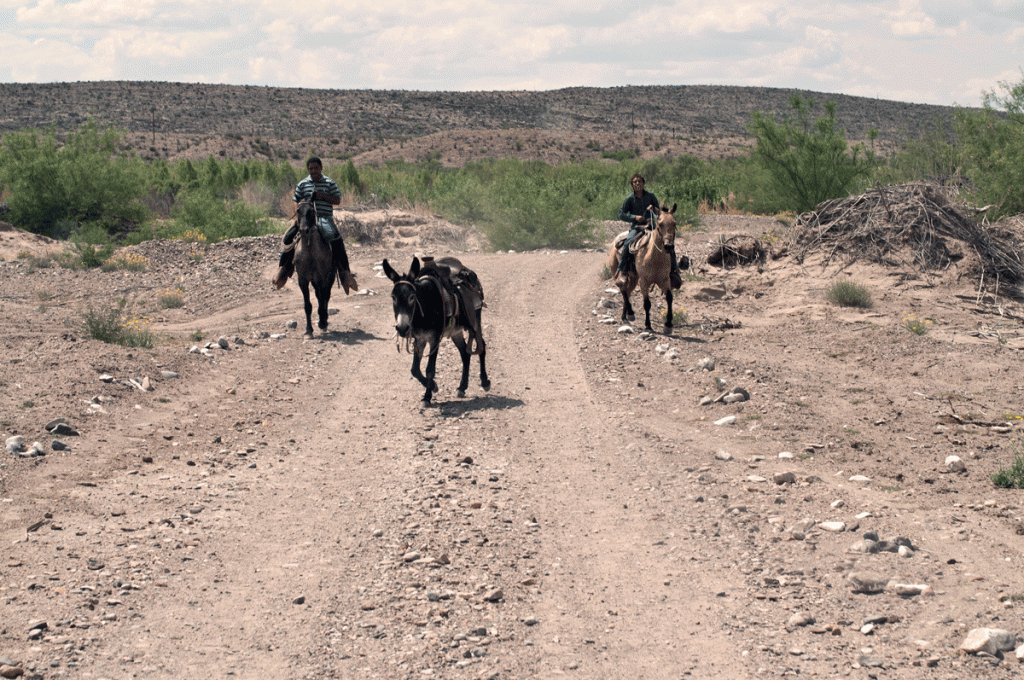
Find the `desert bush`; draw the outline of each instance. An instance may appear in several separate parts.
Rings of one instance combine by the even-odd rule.
[[[163,309],[174,309],[184,307],[184,291],[179,287],[165,289],[158,296],[158,300],[159,306]]]
[[[868,308],[873,307],[873,301],[869,291],[865,287],[850,280],[844,279],[842,280],[834,281],[827,291],[825,296],[829,302],[838,306],[845,307]]]
[[[1017,448],[1016,442],[1011,442],[1011,447],[1013,459],[1009,467],[1002,468],[995,473],[992,474],[990,478],[994,485],[1001,488],[1011,488],[1024,489],[1024,452]]]
[[[149,319],[141,316],[128,317],[125,313],[126,304],[122,299],[117,306],[96,310],[91,307],[81,315],[85,335],[89,337],[106,343],[132,347],[153,348],[155,337],[149,329]]]
[[[44,133],[34,130],[6,133],[0,146],[0,184],[10,187],[9,222],[30,232],[60,237],[55,227],[62,222],[101,226],[109,234],[133,228],[147,219],[148,211],[140,201],[146,192],[146,167],[140,159],[118,152],[119,133],[111,128],[103,131],[91,120],[69,136],[62,146],[58,143],[53,127]]]
[[[932,319],[920,319],[913,313],[909,313],[903,318],[902,322],[905,328],[906,328],[916,335],[921,336],[927,334],[930,329],[932,323]]]
[[[862,145],[848,146],[843,129],[837,126],[835,102],[829,101],[824,106],[825,114],[812,122],[815,101],[796,94],[789,100],[794,114],[781,123],[757,110],[753,113],[748,128],[757,140],[750,159],[765,170],[769,195],[777,197],[778,202],[767,207],[773,212],[786,209],[802,212],[812,210],[823,201],[844,196],[861,181],[869,179],[876,165],[873,153],[865,153]]]
[[[958,109],[955,118],[956,130],[967,166],[967,173],[973,183],[973,198],[978,205],[994,205],[988,216],[993,220],[1024,212],[1024,194],[1020,189],[1024,181],[1024,80],[1015,84],[1000,82],[1001,94],[993,90],[985,94],[981,111]]]
[[[239,200],[228,202],[219,200],[205,192],[185,196],[183,200],[175,206],[174,219],[163,224],[158,230],[158,235],[165,238],[176,238],[191,231],[201,233],[208,242],[217,242],[225,239],[263,235],[272,231],[270,221],[261,210],[249,207]]]
[[[134,253],[123,253],[118,255],[109,257],[100,265],[101,270],[105,272],[118,271],[130,271],[141,272],[146,271],[149,263],[147,258],[141,255]]]

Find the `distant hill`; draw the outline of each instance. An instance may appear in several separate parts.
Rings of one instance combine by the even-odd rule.
[[[836,101],[840,121],[850,140],[865,140],[870,127],[879,130],[879,151],[883,153],[908,134],[914,135],[951,118],[955,108],[787,89],[725,86],[635,86],[604,88],[570,88],[540,92],[428,92],[381,90],[332,90],[151,82],[110,81],[45,84],[0,84],[0,132],[54,126],[58,133],[73,131],[91,117],[104,126],[112,125],[126,133],[126,145],[146,157],[202,159],[208,156],[300,161],[313,152],[335,162],[351,157],[357,164],[376,163],[399,158],[410,161],[429,159],[451,166],[482,158],[511,156],[550,162],[600,157],[614,151],[631,150],[642,156],[688,153],[705,157],[728,156],[751,142],[745,127],[753,111],[787,115],[793,94],[809,95],[817,102]]]

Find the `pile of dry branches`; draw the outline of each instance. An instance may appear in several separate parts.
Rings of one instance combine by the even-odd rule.
[[[952,199],[953,189],[925,183],[879,186],[862,195],[823,202],[817,209],[799,216],[792,235],[791,249],[797,260],[802,262],[809,252],[824,250],[826,263],[838,256],[851,260],[864,258],[877,263],[928,272],[947,269],[970,253],[976,254],[981,263],[979,288],[990,287],[1018,297],[1024,297],[1020,286],[1024,281],[1024,264],[1015,243],[1005,238],[1006,230],[988,228],[977,221],[972,210],[956,206]]]

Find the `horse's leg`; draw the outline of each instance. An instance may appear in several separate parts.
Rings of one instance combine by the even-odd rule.
[[[457,397],[462,398],[466,397],[466,390],[468,386],[468,381],[470,361],[471,356],[463,333],[461,331],[452,335],[452,340],[459,352],[462,363],[462,370],[461,379],[457,391]]]
[[[649,294],[645,292],[643,298],[644,302],[645,318],[645,330],[653,332],[652,329],[650,317],[650,310],[652,305]]]
[[[326,331],[328,326],[328,305],[331,295],[331,282],[325,285],[321,282],[317,287],[318,312],[319,320],[318,326],[321,331]]]
[[[622,321],[630,323],[635,322],[635,313],[632,305],[630,301],[630,291],[626,288],[622,288],[623,306]]]
[[[299,284],[303,297],[306,322],[305,333],[304,337],[309,338],[313,338],[313,331],[311,319],[312,311],[312,304],[310,299],[309,282],[303,279],[299,279]]]
[[[665,298],[667,307],[665,324],[664,325],[666,329],[670,331],[673,327],[673,295],[671,287],[670,287],[665,290]]]

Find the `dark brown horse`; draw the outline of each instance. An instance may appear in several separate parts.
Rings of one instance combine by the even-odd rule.
[[[457,397],[465,397],[468,382],[471,354],[477,354],[480,366],[480,384],[486,392],[491,384],[486,372],[486,347],[481,330],[481,308],[483,304],[483,292],[475,273],[467,269],[455,258],[444,258],[436,263],[429,263],[421,269],[419,259],[414,257],[408,274],[401,274],[394,270],[386,259],[382,262],[384,273],[393,282],[392,299],[398,337],[411,341],[414,356],[411,373],[426,388],[421,401],[427,406],[438,387],[434,379],[440,342],[445,337],[449,337],[457,347],[462,361],[462,372]],[[429,356],[425,374],[420,371],[421,360],[428,344]]]
[[[633,244],[638,248],[635,259],[636,271],[627,274],[619,273],[614,282],[621,292],[623,299],[622,322],[635,322],[635,314],[629,298],[633,291],[639,288],[643,296],[645,315],[645,329],[652,331],[650,316],[651,301],[650,296],[651,289],[656,286],[660,288],[664,294],[667,306],[665,329],[672,330],[672,312],[673,297],[670,279],[672,255],[666,251],[666,246],[674,246],[676,223],[674,215],[677,206],[674,203],[670,209],[665,203],[660,210],[652,207],[650,219],[653,223],[655,215],[657,219],[656,229],[638,237]],[[610,248],[608,266],[611,271],[617,271],[620,255],[619,249],[627,233],[621,233]]]
[[[294,258],[294,265],[297,281],[303,296],[306,324],[304,337],[313,338],[313,332],[311,320],[312,309],[309,286],[312,285],[317,299],[318,327],[321,331],[326,331],[328,326],[328,305],[331,295],[331,289],[335,279],[335,268],[330,245],[319,228],[315,206],[312,202],[303,202],[296,204],[296,222],[299,229]]]

